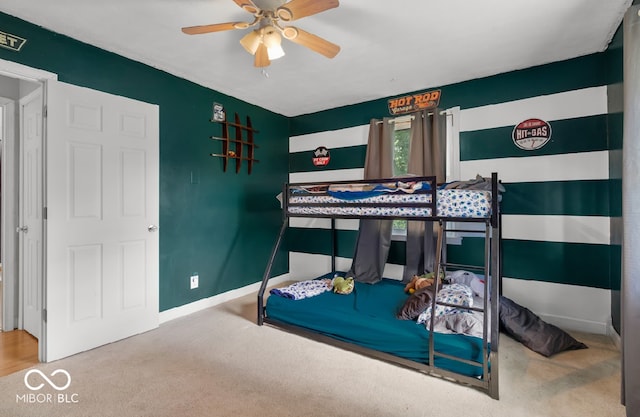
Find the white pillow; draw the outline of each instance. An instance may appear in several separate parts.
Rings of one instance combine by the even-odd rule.
[[[436,301],[468,307],[472,307],[473,305],[472,289],[466,285],[455,283],[450,285],[445,285],[437,294]],[[468,311],[464,309],[460,309],[448,306],[436,305],[436,309],[435,318],[447,314],[455,314]],[[429,307],[424,312],[420,314],[417,320],[417,323],[422,323],[429,322],[431,317],[431,307]]]
[[[457,283],[469,286],[476,295],[484,299],[484,282],[477,275],[472,272],[461,270],[457,270],[447,274],[447,279],[452,283]]]

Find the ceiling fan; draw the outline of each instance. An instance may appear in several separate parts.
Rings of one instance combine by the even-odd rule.
[[[185,27],[181,30],[186,34],[192,35],[238,29],[245,29],[256,26],[258,27],[245,35],[239,42],[250,54],[255,55],[254,66],[259,67],[267,67],[271,61],[285,55],[280,42],[282,37],[306,47],[329,58],[335,57],[340,50],[339,46],[313,34],[292,26],[283,26],[282,24],[325,11],[339,6],[339,0],[291,0],[287,2],[278,1],[274,2],[281,5],[262,9],[256,6],[252,0],[233,0],[237,5],[254,16],[254,20],[250,22],[231,22],[198,26]]]

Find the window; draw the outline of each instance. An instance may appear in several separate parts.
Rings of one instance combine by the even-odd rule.
[[[460,180],[459,132],[459,124],[460,106],[444,110],[443,114],[446,114],[446,181]],[[410,151],[411,122],[413,115],[397,117],[394,121],[393,160],[393,175],[396,176],[406,175],[408,171],[408,166]],[[407,220],[394,220],[392,234],[394,240],[402,240],[406,238]],[[458,236],[451,233],[447,235],[450,240],[449,243],[454,243]]]
[[[405,117],[404,120],[396,119],[394,126],[393,157],[393,176],[399,176],[406,175],[408,171],[409,155],[410,151],[411,121],[411,117]]]
[[[402,176],[407,174],[408,168],[410,149],[411,125],[412,116],[405,116],[394,119],[393,159],[393,176]],[[407,220],[393,220],[392,235],[399,239],[406,236],[407,226]]]

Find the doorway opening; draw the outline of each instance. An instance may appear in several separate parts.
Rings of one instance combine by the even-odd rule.
[[[58,81],[56,75],[0,59],[0,82],[8,79],[17,84],[17,95],[9,96],[0,88],[0,96],[12,97],[14,116],[4,118],[13,120],[18,134],[6,136],[18,139],[19,145],[12,148],[13,167],[8,168],[8,151],[5,145],[3,165],[5,217],[3,251],[3,320],[5,328],[24,329],[38,336],[38,359],[46,363],[154,329],[159,325],[159,232],[159,106]],[[7,170],[12,173],[14,181],[7,182]],[[9,257],[7,241],[14,247]],[[7,183],[15,188],[8,192]]]
[[[20,217],[19,193],[20,183],[20,100],[42,86],[42,82],[22,79],[0,73],[0,375],[7,375],[38,363],[38,338],[23,330],[22,320],[23,292],[20,278],[19,241],[16,230]]]

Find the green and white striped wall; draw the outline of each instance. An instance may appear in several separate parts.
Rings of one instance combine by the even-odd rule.
[[[460,158],[461,180],[497,171],[507,190],[503,197],[504,294],[532,310],[547,320],[565,328],[600,333],[608,332],[611,315],[611,289],[620,278],[612,264],[620,260],[612,255],[611,221],[620,211],[618,190],[611,186],[609,168],[611,122],[619,116],[608,114],[607,84],[597,68],[584,69],[585,64],[600,66],[602,58],[598,55],[567,63],[553,64],[520,72],[442,88],[444,108],[460,105]],[[315,115],[325,122],[326,130],[313,129],[290,137],[290,182],[362,179],[368,129],[362,115],[355,116],[359,108],[368,113],[366,119],[385,116],[384,100],[331,111],[334,123],[327,123],[327,112]],[[314,277],[327,272],[330,267],[330,237],[328,220],[308,219],[292,219],[288,237],[291,276],[302,279]],[[511,138],[513,126],[529,118],[540,118],[552,124],[551,141],[539,150],[525,151],[515,146]],[[342,270],[349,267],[357,232],[358,220],[338,221],[338,265]],[[482,242],[479,238],[465,237],[460,245],[450,245],[449,254],[456,260],[473,263],[482,253]],[[393,242],[386,275],[396,278],[400,276],[404,259],[404,242]],[[331,163],[325,168],[312,166],[311,151],[325,145],[331,152]],[[501,78],[512,94],[501,101],[485,94],[488,89],[481,86],[498,84]],[[566,72],[580,70],[595,74],[580,83],[560,81],[568,78]],[[313,115],[304,115],[299,125],[316,126]],[[487,96],[485,106],[474,93]],[[531,83],[539,83],[538,94],[531,87]],[[348,127],[348,119],[358,124]],[[341,109],[345,118],[338,118]]]
[[[460,157],[462,178],[472,177],[477,173],[498,172],[507,190],[503,199],[503,226],[504,294],[564,327],[604,333],[610,316],[610,252],[609,153],[607,147],[607,87],[601,86],[563,92],[469,109],[461,111]],[[550,123],[553,132],[550,142],[537,151],[527,151],[517,148],[511,140],[511,131],[516,124],[531,117],[543,119]],[[466,238],[463,247],[475,243],[472,238]]]

